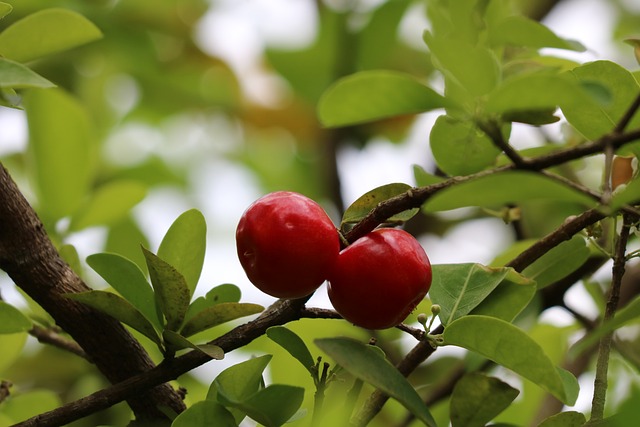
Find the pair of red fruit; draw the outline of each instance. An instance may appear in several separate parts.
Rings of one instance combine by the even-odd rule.
[[[242,266],[251,282],[263,292],[278,298],[297,298],[307,296],[316,290],[324,281],[328,279],[328,294],[333,306],[342,317],[356,325],[370,329],[386,329],[400,324],[424,297],[430,288],[432,276],[430,262],[424,250],[412,235],[402,230],[387,228],[377,229],[341,250],[338,232],[329,217],[319,204],[298,193],[279,191],[267,195],[254,202],[242,215],[236,231],[237,252]]]

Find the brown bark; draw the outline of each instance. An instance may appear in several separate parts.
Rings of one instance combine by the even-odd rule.
[[[6,272],[16,284],[47,311],[61,328],[71,335],[84,350],[89,358],[110,382],[116,383],[153,368],[154,364],[146,352],[119,322],[110,317],[64,297],[64,293],[81,292],[89,289],[79,276],[63,261],[47,234],[42,223],[4,167],[0,163],[0,268]],[[167,383],[127,400],[138,419],[167,419],[157,406],[169,407],[178,413],[186,407],[177,393]]]

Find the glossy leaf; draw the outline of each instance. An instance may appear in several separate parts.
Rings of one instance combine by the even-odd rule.
[[[156,326],[158,330],[162,330],[162,319],[157,310],[153,291],[144,274],[137,265],[128,259],[117,254],[107,253],[99,253],[88,256],[86,260],[88,265],[94,270],[110,285],[121,295],[135,307],[150,321]]]
[[[154,254],[144,248],[142,248],[147,264],[151,281],[154,291],[156,301],[166,320],[166,329],[177,331],[181,326],[187,312],[190,300],[190,294],[184,277],[172,266]]]
[[[588,196],[580,192],[551,179],[532,172],[514,171],[487,175],[479,178],[462,182],[439,192],[432,197],[423,205],[424,209],[430,212],[449,210],[457,208],[471,206],[492,207],[532,200],[558,200],[579,203],[586,206],[593,206],[596,202]]]
[[[281,384],[272,384],[254,394],[244,401],[238,402],[231,402],[232,406],[242,410],[251,418],[261,424],[267,427],[278,427],[284,424],[295,415],[303,402],[305,389],[301,387]]]
[[[183,336],[188,337],[205,330],[232,320],[259,313],[264,310],[263,306],[257,304],[247,303],[232,303],[223,303],[208,307],[196,314],[187,321],[185,323],[180,331]]]
[[[546,26],[524,16],[510,16],[493,27],[489,28],[490,35],[489,38],[491,43],[496,44],[510,44],[519,47],[528,47],[537,49],[544,48],[552,48],[572,50],[582,52],[586,50],[584,46],[578,42],[564,39],[558,36]]]
[[[585,415],[579,412],[571,411],[561,412],[550,417],[541,422],[537,427],[581,427],[586,423],[586,419]]]
[[[441,311],[439,315],[440,320],[445,327],[458,318],[466,315],[483,301],[500,283],[507,275],[510,269],[504,268],[494,268],[481,265],[468,263],[469,264],[442,264],[432,266],[433,272],[433,279],[429,294],[433,303],[441,305]]]
[[[204,295],[195,299],[190,305],[187,313],[185,319],[188,320],[196,314],[207,308],[211,307],[215,305],[227,302],[239,302],[241,298],[241,291],[236,285],[230,284],[222,284],[213,288]]]
[[[226,427],[237,427],[237,424],[232,414],[223,406],[216,402],[209,400],[203,400],[195,403],[177,416],[172,422],[171,427],[203,427],[207,426]]]
[[[25,66],[21,64],[5,58],[0,58],[0,88],[13,88],[17,89],[26,88],[46,88],[55,87],[55,84],[46,79]]]
[[[173,223],[165,235],[158,250],[158,256],[171,265],[184,276],[191,296],[194,292],[202,270],[206,247],[206,222],[204,217],[201,212],[195,209],[191,209],[180,215]]]
[[[305,367],[309,372],[313,374],[312,367],[316,364],[308,348],[302,339],[294,332],[283,326],[274,326],[267,329],[266,333],[267,337],[282,347]]]
[[[351,224],[356,223],[365,217],[373,209],[380,203],[391,198],[399,195],[411,189],[411,186],[401,183],[393,183],[378,187],[362,195],[347,208],[343,215],[341,227],[346,224]],[[407,221],[419,212],[418,207],[395,215],[386,221],[390,223],[401,223]]]
[[[321,123],[328,127],[337,127],[371,121],[394,116],[420,113],[447,106],[450,103],[434,91],[421,83],[411,76],[397,72],[385,71],[363,71],[339,80],[324,93],[319,102],[318,112]]]
[[[539,290],[565,277],[581,266],[590,257],[590,252],[586,245],[584,238],[580,236],[574,236],[572,239],[562,243],[547,252],[528,267],[523,270],[522,274],[527,277],[536,281]]]
[[[475,352],[507,368],[528,379],[550,393],[569,406],[573,405],[577,396],[569,396],[566,390],[563,379],[541,347],[523,331],[509,323],[493,317],[474,315],[468,315],[458,319],[447,326],[443,334],[445,345],[456,345]]]
[[[453,427],[483,427],[509,406],[518,395],[519,391],[501,380],[478,373],[469,373],[462,377],[456,384],[451,395],[450,408],[451,423]]]
[[[21,332],[26,332],[32,328],[32,322],[17,308],[5,302],[0,300],[0,334],[11,334]]]
[[[13,7],[9,4],[4,2],[0,2],[0,19],[4,18],[7,15],[13,10]]]
[[[87,305],[109,315],[119,321],[129,326],[138,331],[158,345],[161,343],[159,336],[151,323],[141,312],[125,299],[113,293],[104,291],[95,290],[86,292],[65,294],[66,297]]]
[[[501,152],[489,138],[469,121],[456,120],[449,116],[439,116],[430,132],[430,146],[434,157],[440,169],[449,175],[466,175],[480,171],[494,164],[498,156]]]
[[[58,219],[71,214],[80,206],[88,192],[93,173],[92,159],[94,138],[91,121],[84,107],[75,99],[61,90],[53,89],[29,91],[23,99],[28,119],[30,152],[33,168],[36,174],[35,181],[37,192],[39,196],[40,209],[45,218]]]
[[[640,87],[631,73],[619,65],[609,61],[594,61],[575,68],[568,74],[579,83],[600,85],[607,89],[610,94],[611,102],[603,103],[595,103],[591,102],[581,103],[570,103],[562,106],[563,113],[570,124],[574,127],[588,139],[596,139],[607,133],[611,132],[633,101]],[[637,128],[640,124],[640,117],[636,116],[632,120],[628,128]]]
[[[331,357],[341,366],[356,377],[368,383],[397,400],[414,415],[428,426],[435,427],[436,423],[428,409],[413,387],[401,373],[391,364],[385,358],[379,357],[374,349],[370,348],[370,346],[349,338],[325,338],[315,340],[316,345]]]
[[[53,8],[39,11],[29,15],[14,23],[0,33],[0,54],[5,57],[20,62],[27,62],[41,57],[73,48],[101,38],[103,34],[95,25],[78,13],[63,9]]]
[[[72,230],[79,230],[93,226],[102,225],[109,225],[126,217],[126,216],[134,206],[144,199],[147,190],[146,187],[138,182],[121,180],[108,183],[94,191],[87,205],[82,208],[73,216],[70,228]]]
[[[203,344],[199,345],[192,342],[177,332],[171,330],[165,329],[162,334],[162,336],[168,350],[172,352],[184,349],[190,348],[203,353],[216,360],[220,360],[224,359],[224,350],[219,346],[212,344]]]
[[[454,82],[473,97],[477,97],[488,94],[495,88],[500,80],[500,67],[497,59],[491,51],[483,46],[473,45],[465,41],[455,38],[434,37],[428,32],[424,32],[424,39],[430,51],[436,65],[450,81]]]
[[[470,312],[471,314],[484,315],[498,318],[510,322],[514,320],[529,304],[535,295],[537,289],[535,281],[528,279],[512,270],[510,270],[504,280],[477,306]]]

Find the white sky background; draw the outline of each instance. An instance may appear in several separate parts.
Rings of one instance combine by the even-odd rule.
[[[248,170],[216,155],[215,150],[223,152],[243,135],[223,121],[220,126],[227,126],[226,132],[219,132],[226,139],[194,167],[192,179],[196,193],[188,196],[171,190],[156,190],[134,211],[149,236],[153,247],[157,247],[164,233],[175,218],[185,210],[194,207],[201,209],[207,219],[209,230],[207,257],[198,293],[202,294],[218,283],[234,283],[241,287],[244,300],[269,305],[274,299],[258,291],[249,283],[237,260],[234,239],[235,226],[244,209],[260,195],[256,180]],[[196,39],[204,50],[227,60],[241,78],[243,87],[248,96],[261,103],[274,100],[273,77],[264,74],[259,58],[267,42],[295,48],[308,44],[315,35],[315,12],[311,1],[291,0],[218,0],[196,29]],[[345,198],[347,203],[376,186],[392,182],[413,182],[411,163],[429,161],[428,133],[435,116],[427,114],[420,119],[406,144],[398,145],[376,140],[363,150],[344,149],[339,160]],[[544,22],[561,36],[579,41],[589,48],[588,52],[570,56],[583,62],[599,59],[610,59],[621,62],[621,54],[609,39],[614,21],[611,7],[606,0],[575,0],[562,3]],[[507,229],[497,220],[487,219],[466,223],[454,229],[443,239],[428,235],[421,239],[433,263],[484,262],[490,261],[511,237]],[[23,112],[4,108],[0,113],[0,155],[22,150],[26,147],[27,131]],[[73,240],[83,257],[92,254],[105,237],[99,229],[77,235]],[[403,22],[401,34],[420,46],[425,23],[418,14]],[[176,154],[177,141],[164,140],[169,144],[151,144],[152,148],[166,151],[168,157]],[[532,135],[516,129],[516,146],[529,146]],[[325,292],[321,288],[309,304],[329,307]],[[195,146],[210,146],[210,141],[202,143],[207,133],[194,131],[191,143]],[[622,61],[629,68],[635,67],[630,47],[624,54],[629,62]],[[3,296],[11,301],[13,293],[7,292],[8,284],[6,279],[2,283]],[[562,321],[563,311],[553,311],[551,321]],[[582,395],[590,396],[589,384],[585,383]],[[578,292],[569,298],[585,299]]]

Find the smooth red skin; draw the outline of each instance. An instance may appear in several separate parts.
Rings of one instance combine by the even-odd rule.
[[[245,211],[240,220],[236,232],[236,241],[238,257],[250,281],[260,290],[272,296],[280,298],[298,298],[311,294],[326,280],[337,259],[340,249],[340,243],[337,231],[331,220],[321,206],[314,201],[298,193],[279,191],[267,195],[257,200]]]
[[[338,256],[338,260],[329,280],[328,295],[336,311],[353,324],[369,329],[386,329],[400,324],[426,295],[430,287],[432,279],[432,269],[428,258],[423,248],[411,234],[399,229],[377,229],[358,240],[343,250]]]

